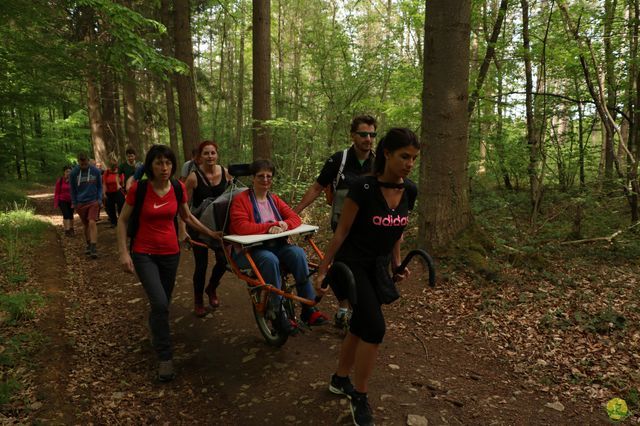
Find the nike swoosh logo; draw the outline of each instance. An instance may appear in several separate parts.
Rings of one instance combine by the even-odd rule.
[[[157,209],[162,207],[168,204],[168,202],[166,202],[164,203],[159,205],[155,203],[154,204],[154,209]]]

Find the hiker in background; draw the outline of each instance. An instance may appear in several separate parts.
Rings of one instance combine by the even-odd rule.
[[[134,182],[138,181],[144,178],[145,174],[145,169],[144,164],[139,164],[135,169],[134,174],[129,177],[125,182],[125,190],[128,191]]]
[[[136,273],[142,284],[150,303],[149,324],[152,336],[152,343],[158,358],[158,380],[163,381],[171,381],[175,375],[172,360],[173,356],[169,322],[169,307],[174,286],[180,256],[179,235],[186,235],[183,228],[180,232],[177,218],[178,214],[185,223],[197,231],[216,239],[221,239],[222,233],[211,230],[204,226],[190,213],[187,203],[187,193],[183,183],[173,178],[177,166],[175,155],[168,146],[154,144],[147,153],[144,165],[147,178],[133,184],[126,196],[126,202],[119,219],[117,231],[119,256],[121,265],[126,272]],[[127,235],[131,238],[130,251],[127,245]]]
[[[105,209],[109,218],[112,229],[117,225],[117,219],[121,211],[124,204],[124,187],[123,189],[124,176],[118,168],[118,161],[114,152],[109,157],[109,168],[103,172],[103,186],[105,205]]]
[[[71,198],[69,176],[71,171],[71,166],[65,165],[63,168],[63,175],[59,177],[55,184],[54,197],[54,208],[59,208],[63,217],[63,228],[66,236],[74,236],[74,228],[73,219],[74,211],[72,207],[72,200]]]
[[[88,157],[86,153],[79,153],[77,159],[79,164],[72,170],[69,177],[72,206],[79,216],[83,225],[84,235],[87,243],[85,254],[94,259],[97,259],[97,237],[98,235],[96,222],[99,218],[99,214],[102,203],[102,174],[100,170],[94,166],[90,165]]]
[[[359,115],[352,119],[350,130],[351,146],[345,150],[334,153],[325,163],[314,183],[308,189],[293,210],[299,215],[309,205],[324,192],[328,194],[328,201],[331,200],[331,229],[335,231],[345,198],[351,183],[359,176],[371,173],[374,157],[373,144],[377,135],[377,123],[375,118],[369,115]],[[339,310],[334,316],[334,325],[339,328],[347,329],[350,316],[348,300],[339,300]]]
[[[199,147],[194,147],[191,152],[191,159],[185,162],[182,167],[181,170],[180,180],[185,181],[191,173],[198,165],[198,161]]]
[[[118,166],[119,171],[124,175],[123,182],[125,182],[125,186],[131,176],[133,176],[138,166],[142,166],[142,162],[136,161],[136,151],[130,147],[125,150],[126,156],[126,161],[122,163]],[[126,192],[127,187],[125,187]]]
[[[374,368],[378,348],[385,334],[385,322],[380,303],[390,303],[389,299],[383,300],[379,289],[387,286],[394,287],[389,271],[390,264],[394,273],[393,281],[399,282],[407,276],[409,270],[398,271],[401,262],[400,245],[410,212],[414,206],[417,195],[417,186],[407,178],[413,167],[420,151],[420,144],[415,134],[411,130],[403,128],[392,128],[377,145],[373,176],[364,176],[354,181],[349,190],[336,231],[318,268],[316,279],[316,290],[320,293],[327,292],[321,286],[330,264],[335,260],[349,265],[355,279],[357,303],[354,307],[349,329],[341,347],[337,369],[331,378],[329,389],[332,393],[350,396],[354,425],[373,425],[373,419],[367,396],[368,382]],[[334,292],[340,299],[348,297],[342,281],[330,283]],[[355,389],[348,377],[353,368]],[[393,220],[380,220],[393,216]]]
[[[195,211],[205,199],[218,197],[224,192],[231,178],[227,170],[222,166],[218,164],[218,146],[216,142],[207,140],[199,144],[198,151],[199,166],[196,166],[186,179],[185,184],[187,192],[191,201],[191,212]],[[205,282],[208,264],[209,249],[194,244],[192,247],[195,263],[193,278],[194,298],[194,314],[199,317],[206,315],[206,310],[203,301],[203,290],[207,294],[210,307],[216,309],[220,303],[216,290],[226,269],[226,259],[221,246],[214,250],[216,263],[212,270],[210,279],[205,289]],[[198,241],[198,233],[188,228],[188,233],[194,240]]]

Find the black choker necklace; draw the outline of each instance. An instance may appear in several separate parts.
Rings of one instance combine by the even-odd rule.
[[[378,181],[379,185],[383,188],[400,189],[404,189],[404,182],[402,183],[395,183]]]

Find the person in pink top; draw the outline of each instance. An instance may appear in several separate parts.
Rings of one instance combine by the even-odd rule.
[[[71,195],[70,190],[69,177],[71,170],[71,166],[67,165],[63,167],[63,175],[56,181],[54,193],[54,208],[60,208],[63,218],[63,228],[66,236],[74,236],[74,227],[73,220],[74,210],[72,207]]]
[[[270,160],[257,160],[252,163],[250,168],[253,178],[252,188],[239,194],[233,199],[230,209],[230,233],[242,235],[259,234],[277,234],[300,226],[302,222],[299,216],[278,196],[270,192],[276,168]],[[308,299],[315,299],[315,292],[309,277],[309,269],[306,254],[301,247],[288,243],[286,237],[267,241],[263,245],[252,248],[250,254],[266,283],[281,289],[281,280],[280,263],[284,264],[295,280],[298,295]],[[309,325],[322,325],[327,323],[327,316],[315,308],[303,305],[301,319]],[[280,331],[291,334],[295,328],[279,305],[276,309],[278,316],[274,324]],[[233,252],[234,258],[241,268],[247,268],[249,264],[244,254]],[[273,297],[274,303],[280,303],[281,299]]]

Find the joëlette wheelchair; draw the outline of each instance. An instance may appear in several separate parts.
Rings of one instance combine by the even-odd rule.
[[[308,261],[310,276],[317,272],[317,268],[324,255],[312,238],[319,228],[305,223],[296,228],[277,234],[235,235],[224,235],[222,243],[216,241],[202,242],[191,240],[191,244],[217,249],[222,245],[227,263],[227,268],[246,284],[252,305],[254,316],[259,329],[267,344],[277,347],[282,346],[292,334],[284,332],[274,326],[277,311],[282,308],[287,316],[295,324],[295,329],[304,331],[306,327],[296,314],[296,302],[312,307],[317,305],[321,300],[321,296],[316,296],[313,300],[294,295],[295,283],[293,279],[282,266],[281,289],[265,281],[251,255],[251,249],[279,238],[289,238],[295,236],[303,239],[308,247],[305,251],[312,254],[314,261]],[[234,195],[246,189],[237,178],[250,175],[248,164],[229,165],[229,172],[233,177],[231,184],[225,193],[212,202],[213,210],[209,214],[215,215],[212,221],[214,227],[226,233],[228,226],[230,205]],[[357,305],[354,277],[347,264],[334,261],[322,286],[327,287],[331,282],[339,282],[346,287],[351,305]],[[413,250],[406,256],[398,270],[403,270],[414,256],[421,257],[429,269],[429,286],[435,286],[435,269],[433,259],[424,250]],[[232,255],[232,250],[240,248],[251,268],[246,269],[240,268]],[[272,299],[280,295],[280,304],[274,303]]]

